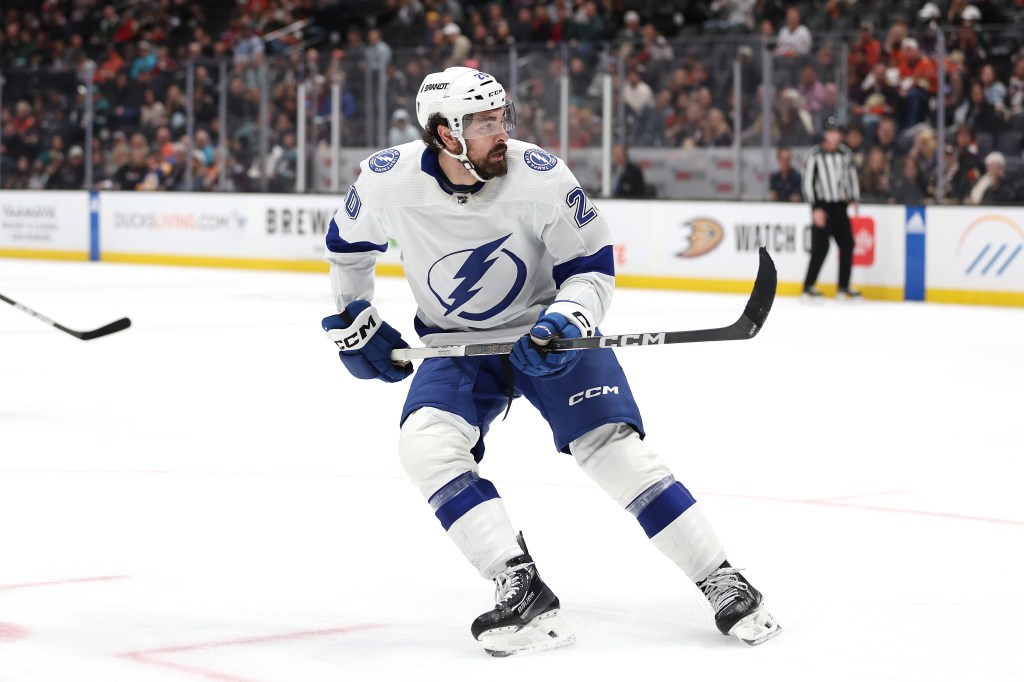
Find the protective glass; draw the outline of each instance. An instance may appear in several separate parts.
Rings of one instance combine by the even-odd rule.
[[[516,125],[516,113],[513,101],[506,101],[503,107],[487,111],[468,114],[463,117],[463,138],[468,140],[482,138],[513,130]]]

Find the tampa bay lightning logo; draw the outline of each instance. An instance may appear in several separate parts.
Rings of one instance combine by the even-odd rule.
[[[397,163],[401,153],[397,149],[391,148],[377,152],[369,159],[368,163],[370,170],[376,173],[383,173],[394,167]]]
[[[547,171],[552,169],[557,165],[558,159],[553,155],[539,148],[530,148],[524,154],[524,159],[527,165],[531,168],[538,171]]]
[[[452,314],[456,317],[470,321],[482,321],[494,317],[510,306],[523,289],[527,276],[527,266],[514,252],[500,246],[512,236],[510,234],[478,247],[455,252],[447,255],[436,261],[430,268],[427,275],[427,283],[430,290],[444,309],[446,316]]]

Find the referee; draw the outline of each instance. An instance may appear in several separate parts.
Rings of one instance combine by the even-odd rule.
[[[847,211],[852,203],[855,215],[858,211],[859,187],[852,151],[841,143],[842,131],[838,120],[833,116],[826,119],[823,141],[810,150],[806,158],[803,179],[803,192],[805,200],[811,204],[813,223],[810,260],[803,288],[803,296],[819,300],[823,295],[815,286],[820,270],[828,252],[830,238],[834,238],[839,249],[838,297],[848,299],[861,298],[861,293],[850,288],[854,243],[851,225]]]

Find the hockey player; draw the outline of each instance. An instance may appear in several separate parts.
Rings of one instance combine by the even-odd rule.
[[[424,139],[377,152],[361,163],[362,172],[330,225],[326,241],[332,289],[338,313],[323,319],[324,330],[340,346],[343,365],[358,378],[398,382],[413,374],[412,366],[392,363],[390,351],[409,346],[372,306],[375,258],[394,238],[400,246],[405,274],[418,306],[413,326],[425,345],[516,341],[512,356],[432,358],[419,364],[401,415],[399,457],[409,477],[427,500],[447,534],[482,576],[496,583],[495,608],[474,620],[470,631],[489,654],[501,656],[573,643],[574,632],[559,612],[559,600],[542,579],[521,535],[515,532],[494,484],[478,475],[488,426],[516,397],[525,396],[550,424],[557,449],[574,457],[585,473],[636,518],[652,542],[698,586],[711,604],[719,631],[756,645],[781,632],[755,588],[727,560],[722,545],[690,493],[643,440],[644,428],[624,374],[611,349],[546,353],[543,346],[555,337],[593,336],[613,297],[614,269],[608,226],[566,165],[550,153],[508,137],[515,124],[515,107],[495,78],[472,68],[455,67],[425,77],[415,103]],[[583,402],[572,398],[593,385],[615,388]]]

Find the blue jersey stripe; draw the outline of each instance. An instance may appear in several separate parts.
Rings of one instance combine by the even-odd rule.
[[[611,245],[606,245],[593,254],[576,258],[553,267],[553,277],[557,287],[561,287],[564,281],[575,275],[584,273],[595,272],[614,277],[614,257]]]
[[[687,489],[680,482],[675,482],[647,504],[645,508],[636,516],[637,520],[649,538],[654,537],[696,502]]]
[[[332,217],[326,237],[326,244],[328,249],[334,253],[354,253],[374,251],[386,252],[389,244],[376,244],[368,241],[358,242],[349,242],[341,238],[338,226],[335,220]]]

